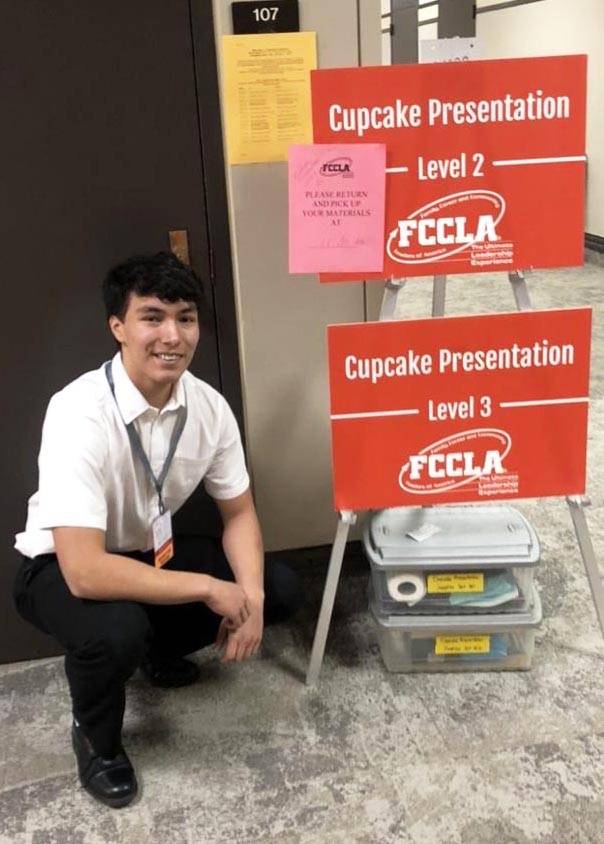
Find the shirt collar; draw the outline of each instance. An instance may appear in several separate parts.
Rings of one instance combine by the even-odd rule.
[[[112,372],[114,381],[116,402],[121,415],[126,425],[130,424],[134,420],[143,414],[152,407],[131,380],[125,370],[120,352],[117,352],[112,361]],[[161,412],[175,410],[186,405],[183,381],[181,376],[172,392],[171,396]]]

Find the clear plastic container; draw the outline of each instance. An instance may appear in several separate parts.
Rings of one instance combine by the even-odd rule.
[[[420,616],[382,615],[370,587],[370,608],[375,620],[382,658],[388,670],[394,672],[442,672],[510,670],[527,670],[531,668],[534,650],[535,635],[543,617],[538,593],[534,591],[531,611],[513,614],[450,616]]]
[[[413,571],[393,568],[388,571],[372,567],[372,584],[380,615],[453,615],[525,612],[531,608],[534,596],[533,581],[534,564],[530,566],[512,566],[504,568],[469,568],[464,571],[434,571],[428,566]]]
[[[532,607],[534,570],[539,561],[540,549],[538,537],[529,522],[513,507],[502,505],[488,506],[475,505],[420,508],[395,508],[375,512],[366,523],[363,538],[365,553],[371,564],[373,587],[380,615],[457,615],[525,612]]]

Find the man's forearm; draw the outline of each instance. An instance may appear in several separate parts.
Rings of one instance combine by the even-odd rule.
[[[154,604],[178,604],[196,601],[207,601],[210,589],[211,577],[201,574],[159,569],[133,559],[116,554],[104,553],[89,560],[82,566],[75,582],[69,584],[71,590],[79,597],[97,600],[129,600]]]
[[[223,548],[237,582],[244,590],[247,596],[253,601],[264,601],[264,553],[261,533],[257,518],[254,512],[249,511],[232,516],[225,524],[222,540]]]

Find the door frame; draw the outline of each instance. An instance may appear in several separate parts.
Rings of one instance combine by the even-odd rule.
[[[237,419],[245,446],[245,434],[238,335],[226,180],[213,9],[210,0],[189,0],[196,100],[207,218],[207,238],[210,260],[209,274],[214,306],[214,315],[222,393],[229,403]]]

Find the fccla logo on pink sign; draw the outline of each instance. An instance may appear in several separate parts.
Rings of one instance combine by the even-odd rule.
[[[339,157],[328,161],[323,164],[320,169],[320,174],[323,176],[341,176],[345,178],[353,178],[352,165],[352,158],[348,157]]]
[[[387,255],[393,260],[403,264],[416,264],[427,263],[446,258],[468,249],[474,244],[495,242],[499,240],[496,228],[505,213],[505,201],[500,194],[487,190],[469,190],[449,195],[432,202],[413,212],[408,218],[399,220],[398,225],[389,235],[386,246]]]
[[[410,455],[408,461],[401,467],[398,480],[400,487],[405,491],[419,495],[423,495],[455,489],[470,483],[481,477],[506,474],[503,462],[509,453],[512,443],[510,435],[503,430],[482,428],[467,431],[444,438],[422,449],[419,453]]]

